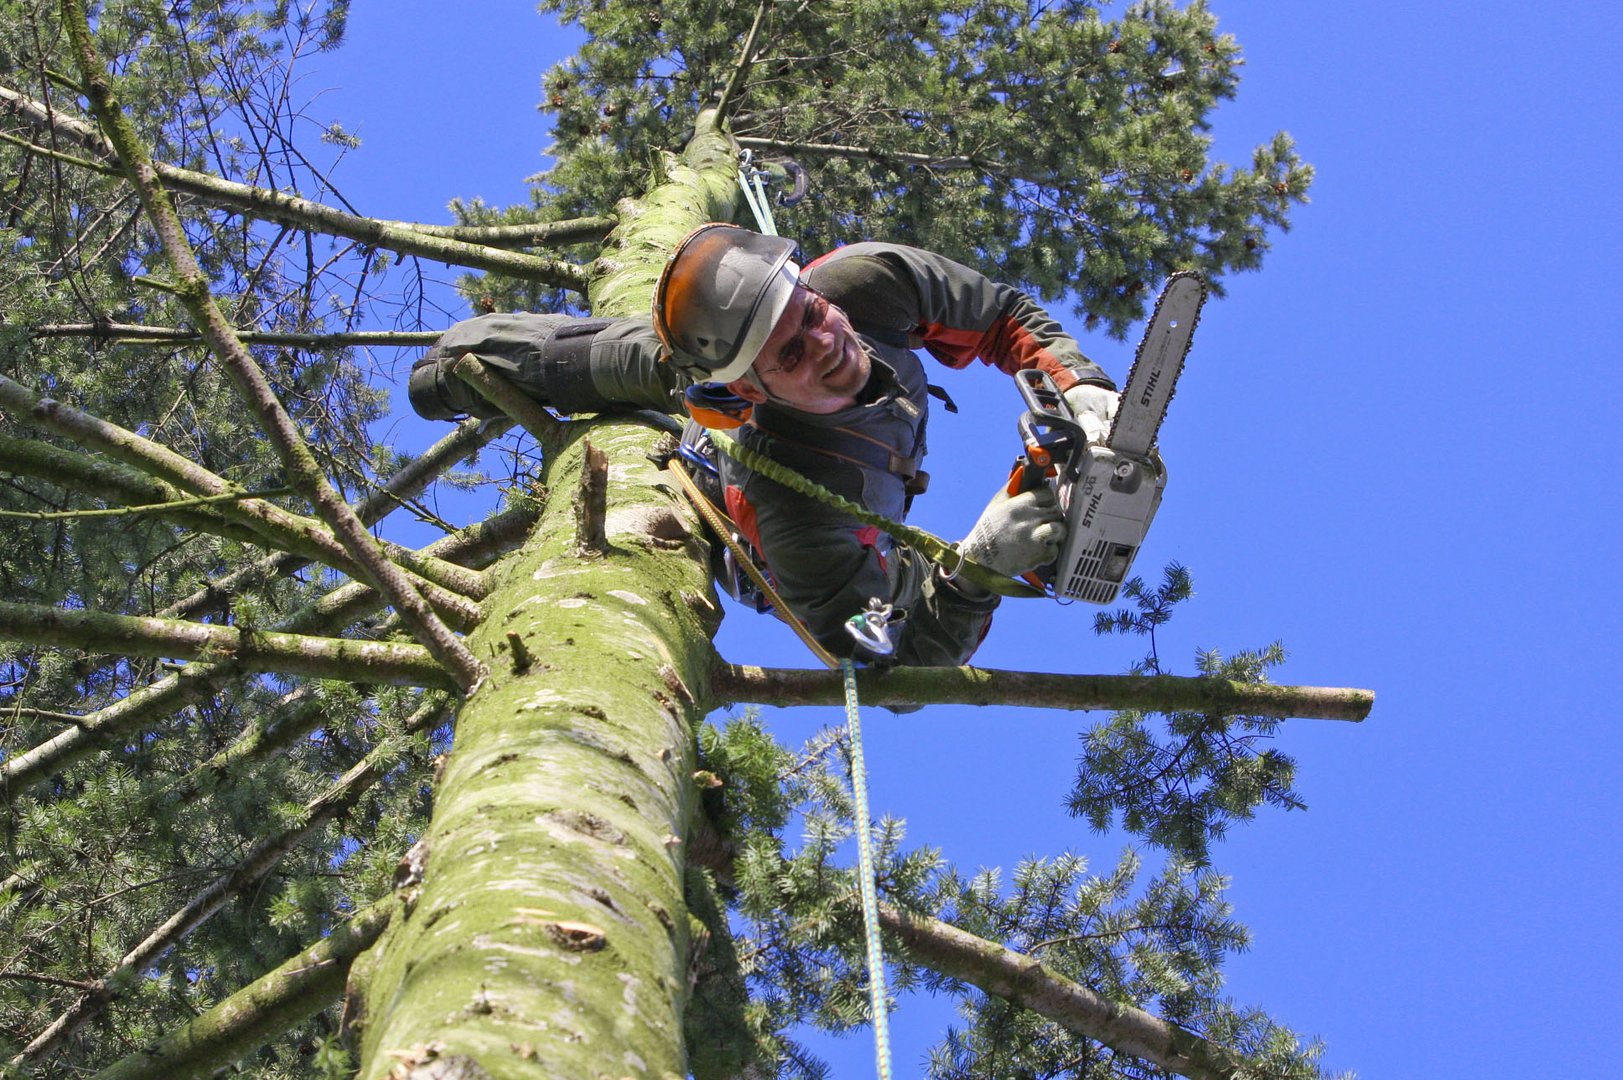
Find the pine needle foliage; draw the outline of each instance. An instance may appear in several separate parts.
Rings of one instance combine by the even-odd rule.
[[[981,267],[1119,336],[1173,269],[1200,268],[1220,291],[1224,275],[1255,269],[1313,180],[1284,132],[1265,140],[1244,168],[1210,159],[1213,110],[1237,92],[1240,51],[1205,4],[1144,0],[1116,13],[1084,0],[854,0],[739,7],[687,0],[627,4],[545,0],[541,7],[587,32],[580,51],[543,76],[557,159],[522,207],[453,201],[453,216],[468,226],[587,220],[556,253],[599,272],[603,233],[666,175],[701,113],[728,92],[725,132],[776,169],[792,158],[811,177],[810,195],[777,215],[810,255],[860,238],[909,241]],[[225,649],[188,661],[0,640],[0,756],[7,812],[0,820],[0,1063],[20,1054],[16,1075],[89,1076],[209,1013],[386,895],[410,919],[436,792],[451,747],[450,700],[418,688],[245,671]],[[1056,974],[1251,1056],[1261,1076],[1315,1076],[1316,1047],[1222,996],[1222,961],[1249,943],[1208,863],[1214,842],[1263,803],[1298,807],[1290,759],[1266,747],[1276,722],[1247,717],[1123,713],[1092,733],[1071,809],[1100,829],[1117,820],[1168,855],[1157,870],[1130,850],[1102,874],[1073,851],[967,873],[908,837],[903,819],[854,822],[846,736],[832,729],[787,749],[754,713],[680,735],[658,760],[697,760],[694,835],[655,837],[656,861],[707,844],[708,862],[691,855],[669,909],[579,889],[616,920],[641,905],[690,968],[643,979],[638,994],[685,1004],[685,1065],[696,1079],[828,1076],[805,1032],[858,1033],[871,1022],[855,875],[855,829],[874,830],[884,904],[1037,958]],[[63,612],[100,612],[261,632],[288,629],[378,643],[407,641],[397,617],[332,565],[227,507],[83,516],[171,501],[183,491],[128,449],[163,447],[286,514],[310,515],[220,363],[193,340],[132,341],[122,328],[187,330],[159,237],[91,123],[55,0],[0,0],[0,218],[0,377],[110,425],[121,451],[94,452],[14,406],[0,412],[0,600]],[[363,148],[343,124],[308,116],[297,104],[297,62],[343,43],[347,2],[106,0],[93,9],[94,49],[137,136],[163,166],[342,206],[330,167]],[[181,228],[230,322],[247,330],[297,335],[450,321],[426,300],[413,262],[306,224],[271,224],[199,192],[180,198]],[[954,997],[961,1019],[921,1067],[937,1077],[1152,1077],[1154,1067],[923,965],[887,935],[889,983],[898,1006],[920,992]],[[385,405],[367,354],[314,340],[249,349],[331,483],[350,500],[371,494],[410,457],[366,435]],[[380,1072],[358,1042],[368,1021],[333,992],[235,1058],[234,1074],[267,1078]],[[1139,673],[1163,674],[1154,634],[1192,589],[1176,567],[1155,590],[1135,581],[1099,630],[1150,639]],[[522,442],[482,470],[440,470],[451,489],[500,484],[505,505],[539,512],[555,498],[535,478],[555,460]],[[463,281],[474,310],[584,310],[581,295],[494,274]],[[1284,657],[1277,648],[1196,658],[1206,677],[1258,682]],[[521,932],[560,934],[589,951],[593,928],[524,907]],[[601,841],[617,833],[602,817],[563,806],[546,820]],[[594,743],[616,718],[590,704],[568,737]],[[88,1017],[34,1056],[28,1049],[88,1003]],[[456,528],[407,495],[391,502],[448,533]],[[681,676],[661,668],[659,686],[693,702]],[[375,951],[355,962],[360,985],[385,962]],[[604,799],[643,814],[642,789]],[[617,768],[654,753],[640,744],[611,759]],[[761,29],[750,57],[738,49],[757,14]],[[472,1012],[507,1022],[481,991]],[[516,676],[519,649],[491,654]]]
[[[1266,804],[1289,810],[1307,807],[1294,785],[1295,761],[1271,745],[1281,724],[1277,718],[1198,712],[1156,714],[1127,709],[1085,734],[1076,785],[1068,798],[1069,809],[1101,833],[1115,824],[1178,857],[1205,865],[1212,846],[1233,824],[1250,820],[1259,806]],[[1165,569],[1161,585],[1151,590],[1140,578],[1130,579],[1121,592],[1133,605],[1096,616],[1096,633],[1143,636],[1151,649],[1132,669],[1133,674],[1167,674],[1156,645],[1155,632],[1171,618],[1174,608],[1193,595],[1193,581],[1185,568],[1174,563]],[[1267,672],[1285,662],[1285,649],[1277,642],[1258,650],[1242,651],[1226,657],[1216,649],[1198,652],[1195,663],[1201,677],[1247,683],[1267,683]]]
[[[1112,1000],[1136,1006],[1251,1055],[1264,1076],[1318,1078],[1319,1045],[1302,1041],[1259,1010],[1238,1007],[1222,996],[1224,959],[1249,947],[1250,935],[1224,897],[1227,878],[1191,860],[1175,857],[1148,876],[1139,853],[1129,848],[1105,874],[1089,874],[1087,858],[1074,853],[1021,860],[1009,875],[994,867],[965,875],[930,847],[907,849],[905,822],[887,817],[874,824],[882,902],[934,918],[1039,960],[1054,971]],[[851,806],[842,732],[827,729],[795,753],[772,742],[757,716],[750,713],[704,735],[705,765],[723,779],[710,813],[724,828],[750,821],[755,827],[739,837],[728,893],[735,906],[737,950],[751,993],[750,1017],[758,1075],[799,1078],[824,1076],[823,1067],[793,1037],[797,1027],[844,1034],[869,1023],[862,927],[854,896]],[[911,993],[956,997],[961,1020],[928,1055],[927,1074],[933,1078],[1159,1077],[1167,1074],[961,982],[908,962],[905,950],[887,936],[888,985],[900,1008]]]
[[[1256,269],[1295,204],[1305,203],[1313,174],[1284,131],[1260,144],[1244,167],[1211,159],[1208,131],[1216,106],[1236,95],[1242,53],[1204,1],[1140,0],[1113,17],[1091,0],[832,0],[814,4],[768,3],[750,74],[736,100],[732,130],[762,160],[795,159],[810,175],[810,193],[801,203],[775,211],[780,231],[799,240],[808,257],[860,239],[912,243],[975,265],[1052,303],[1068,297],[1078,315],[1120,337],[1139,318],[1169,272],[1199,268],[1217,288],[1229,273]],[[587,43],[544,76],[542,109],[554,115],[554,168],[537,176],[531,205],[500,212],[472,203],[461,208],[468,221],[553,220],[595,212],[643,189],[663,154],[682,148],[699,110],[714,105],[740,62],[738,51],[755,17],[756,5],[663,0],[638,5],[546,0],[539,7],[586,31]],[[467,288],[504,310],[553,310],[562,299],[508,282],[482,281]]]

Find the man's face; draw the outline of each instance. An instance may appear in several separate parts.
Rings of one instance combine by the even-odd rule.
[[[770,394],[805,412],[827,414],[849,407],[870,376],[871,362],[845,312],[804,285],[797,285],[788,305],[758,355],[752,369]]]

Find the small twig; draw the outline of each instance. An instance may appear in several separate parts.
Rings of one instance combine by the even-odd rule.
[[[117,168],[103,163],[80,157],[52,148],[39,145],[0,131],[0,140],[29,152],[107,176],[122,176]]]
[[[21,972],[6,972],[0,974],[0,979],[24,981],[70,988],[88,992],[97,989],[97,985],[89,981],[73,980],[35,973]]]
[[[6,710],[6,717],[13,719],[63,723],[76,727],[83,728],[87,722],[84,715],[23,707],[19,706]]]
[[[172,283],[164,280],[143,275],[131,277],[131,283],[173,296],[180,297],[183,291]]]

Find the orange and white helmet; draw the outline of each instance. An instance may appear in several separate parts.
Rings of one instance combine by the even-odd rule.
[[[785,238],[760,234],[734,225],[711,223],[694,230],[678,244],[657,282],[653,302],[653,324],[675,367],[697,382],[726,383],[742,377],[754,362],[789,302],[800,272],[791,258],[796,245]]]

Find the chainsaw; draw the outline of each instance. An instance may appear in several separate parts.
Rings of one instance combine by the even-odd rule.
[[[1032,369],[1016,372],[1017,384],[1028,408],[1017,424],[1025,452],[1016,462],[1007,488],[1011,496],[1045,481],[1052,484],[1067,520],[1067,535],[1057,563],[1037,569],[1032,584],[1052,589],[1055,596],[1102,604],[1114,602],[1159,507],[1167,478],[1165,467],[1152,447],[1173,395],[1205,297],[1205,281],[1195,272],[1178,272],[1168,279],[1140,344],[1106,441],[1092,444],[1062,394],[1045,371]]]

